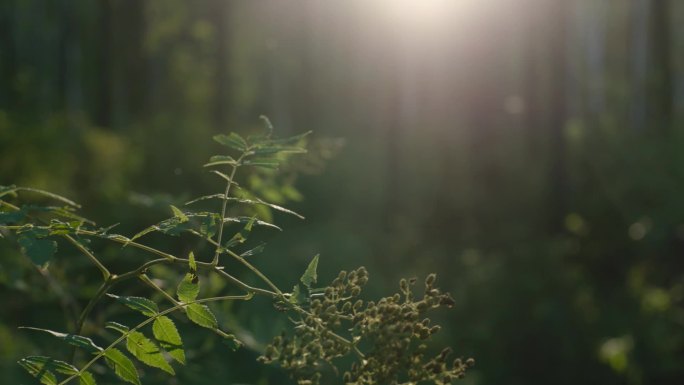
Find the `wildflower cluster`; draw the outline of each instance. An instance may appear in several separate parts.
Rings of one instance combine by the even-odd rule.
[[[375,302],[359,299],[362,287],[368,282],[368,272],[362,267],[349,273],[341,271],[328,287],[309,290],[309,297],[304,300],[293,297],[292,303],[303,315],[295,322],[294,335],[290,337],[284,333],[274,338],[260,360],[268,363],[277,361],[283,368],[288,369],[300,385],[319,384],[326,369],[337,374],[338,369],[332,360],[354,354],[356,359],[342,376],[345,384],[352,385],[381,384],[415,384],[427,381],[438,385],[447,384],[464,376],[467,368],[474,364],[474,360],[458,358],[448,363],[451,348],[446,348],[433,357],[428,354],[426,341],[441,330],[439,325],[432,325],[426,313],[434,309],[453,306],[454,302],[450,295],[434,287],[436,277],[433,273],[426,278],[423,296],[418,301],[413,296],[416,279],[400,280],[400,292]]]

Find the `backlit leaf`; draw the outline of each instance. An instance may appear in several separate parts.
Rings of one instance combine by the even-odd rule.
[[[170,374],[174,375],[176,373],[165,359],[160,349],[153,341],[146,337],[141,332],[133,331],[128,333],[126,346],[128,351],[139,360],[149,366],[158,368]]]
[[[26,359],[21,359],[18,363],[30,374],[38,379],[42,384],[47,385],[58,385],[57,379],[53,372],[41,366],[29,361],[26,361]]]
[[[181,337],[175,325],[171,319],[165,316],[161,316],[154,320],[152,327],[153,333],[161,347],[167,351],[171,357],[182,364],[185,364],[185,356]]]
[[[248,146],[247,142],[239,135],[233,132],[228,135],[222,134],[214,136],[213,139],[217,142],[223,145],[230,147],[239,151],[245,151]]]
[[[53,371],[68,375],[73,375],[79,373],[78,369],[72,365],[66,362],[54,359],[54,358],[43,356],[31,356],[21,359],[20,364],[22,362],[29,363],[34,366],[40,368],[40,370],[46,370]]]
[[[90,372],[83,372],[80,374],[79,381],[79,385],[96,385],[96,382],[93,376]]]
[[[116,375],[124,381],[137,385],[141,385],[138,373],[132,361],[123,353],[119,350],[113,347],[107,349],[104,354],[107,364],[114,369]]]
[[[206,328],[215,329],[218,327],[218,323],[214,315],[208,307],[202,304],[192,303],[186,307],[186,313],[189,319],[195,323],[201,326]]]
[[[252,217],[248,223],[244,226],[242,230],[233,235],[233,236],[230,240],[226,242],[224,247],[227,249],[232,247],[238,244],[244,243],[251,232],[253,226],[257,218]]]
[[[141,297],[125,296],[118,296],[111,294],[106,294],[110,297],[115,299],[119,302],[125,305],[134,310],[138,311],[144,315],[149,316],[153,316],[159,312],[158,307],[156,303],[146,298]]]
[[[62,333],[50,330],[38,328],[28,327],[20,327],[23,329],[34,330],[48,333],[66,342],[71,345],[81,348],[91,353],[99,353],[103,349],[94,344],[92,340],[89,338],[77,335],[65,333]]]
[[[315,255],[312,259],[304,273],[301,277],[300,280],[307,288],[316,283],[317,279],[317,267],[318,263],[319,255]]]
[[[177,287],[177,295],[180,301],[185,302],[189,302],[194,301],[197,297],[199,293],[200,289],[199,283],[199,279],[196,272],[196,263],[194,257],[194,255],[191,251],[189,258],[189,271],[184,277]]]

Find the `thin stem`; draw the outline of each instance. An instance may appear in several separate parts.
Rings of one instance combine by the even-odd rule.
[[[130,240],[126,238],[115,238],[105,237],[98,233],[93,231],[79,229],[75,232],[79,235],[84,235],[93,236],[119,243],[125,246],[131,246],[157,255],[172,261],[173,260],[178,258],[170,254],[148,246],[143,244],[138,243]]]
[[[98,360],[104,356],[108,350],[114,347],[120,343],[132,333],[140,329],[160,317],[187,306],[191,304],[197,303],[212,302],[226,300],[247,300],[251,299],[253,295],[250,293],[242,296],[225,296],[208,298],[186,302],[172,307],[159,313],[158,313],[142,322],[124,333],[107,347],[96,354],[94,358],[92,359],[81,368],[78,373],[72,375],[58,384],[59,385],[64,385],[66,384],[83,373]]]
[[[153,282],[146,274],[141,274],[139,277],[141,281],[142,281],[156,291],[160,293],[166,298],[174,305],[179,305],[180,303],[179,301],[175,300],[175,298],[169,294],[164,290]]]
[[[78,241],[66,233],[63,237],[72,244],[78,249],[94,263],[101,272],[103,276],[104,281],[106,281],[110,278],[111,274],[109,270],[101,263],[97,257]]]
[[[222,239],[224,226],[224,219],[225,219],[229,194],[232,184],[234,178],[240,162],[244,156],[244,153],[232,167],[232,169],[228,180],[226,186],[222,202],[221,219],[221,224],[220,222],[219,227],[216,244],[217,244],[214,256],[211,264],[217,265],[219,260]]]
[[[251,264],[242,257],[234,252],[228,249],[224,249],[226,252],[250,270],[266,283],[277,295],[282,297],[283,295],[282,291],[269,279],[257,268]],[[219,244],[212,239],[202,237],[213,245],[218,246]],[[194,234],[201,237],[203,236],[197,232],[193,231],[193,235]]]
[[[227,253],[246,267],[265,282],[275,293],[282,297],[283,295],[282,291],[267,277],[257,268],[245,260],[245,259],[234,252],[226,248]]]

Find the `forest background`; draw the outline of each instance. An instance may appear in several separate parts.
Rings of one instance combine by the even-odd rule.
[[[281,286],[295,281],[312,255],[321,252],[321,276],[332,278],[338,270],[368,266],[372,294],[394,292],[398,278],[439,271],[442,287],[452,293],[458,305],[443,316],[443,337],[458,353],[478,360],[462,384],[682,384],[684,375],[684,2],[661,0],[336,1],[6,0],[0,2],[0,183],[46,188],[83,203],[84,214],[104,226],[120,222],[117,232],[130,235],[168,215],[168,206],[215,189],[201,165],[214,151],[212,134],[258,130],[261,114],[268,116],[281,136],[312,130],[311,153],[290,168],[284,188],[261,187],[264,197],[289,204],[308,218],[304,221],[275,216],[286,232],[257,234],[269,244],[255,262]],[[45,340],[16,329],[23,324],[64,331],[69,319],[61,305],[67,297],[82,305],[97,283],[93,268],[65,247],[47,276],[34,268],[9,241],[0,244],[0,384],[32,383],[15,360],[46,349]],[[232,353],[199,331],[192,338],[196,358],[179,374],[178,383],[284,383],[281,371],[255,363],[257,352],[247,349]],[[287,320],[273,320],[273,309],[264,304],[226,309],[233,324],[262,344],[279,331]],[[149,374],[144,383],[169,383],[166,377]],[[104,259],[115,265],[120,252],[112,247]],[[192,247],[180,241],[172,247]]]

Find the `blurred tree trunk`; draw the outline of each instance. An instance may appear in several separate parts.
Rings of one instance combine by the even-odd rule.
[[[550,186],[548,199],[549,217],[549,231],[554,232],[562,230],[564,217],[566,212],[568,185],[566,166],[566,154],[565,125],[567,120],[566,85],[567,73],[566,69],[567,55],[567,19],[570,9],[570,4],[566,1],[553,1],[548,3],[549,11],[547,37],[549,64],[551,68],[551,72],[548,96],[548,118],[547,125],[550,131],[550,161],[549,178]]]
[[[213,112],[213,120],[215,127],[224,130],[228,123],[229,112],[230,105],[229,101],[228,82],[228,65],[229,61],[228,52],[228,31],[226,25],[226,19],[229,14],[229,10],[230,2],[220,0],[216,0],[211,6],[212,22],[214,24],[216,35],[215,88]]]
[[[659,131],[668,132],[672,121],[673,99],[672,78],[672,67],[670,53],[671,46],[670,23],[670,5],[669,0],[652,0],[650,6],[650,31],[651,67],[651,80],[647,99],[651,101],[649,110],[651,123],[657,125]]]
[[[147,111],[148,94],[147,57],[145,51],[144,42],[146,31],[145,6],[145,2],[141,1],[134,1],[130,2],[122,2],[123,12],[124,17],[120,16],[122,23],[121,33],[122,38],[121,43],[127,49],[124,66],[125,70],[124,78],[126,83],[127,111],[130,114],[129,119],[133,121],[141,119]]]
[[[100,0],[98,4],[99,12],[99,20],[98,31],[99,41],[98,48],[99,52],[98,59],[99,68],[97,74],[98,82],[97,99],[95,117],[95,122],[98,126],[105,127],[111,126],[111,112],[112,108],[111,103],[111,47],[111,13],[112,9],[110,0]]]
[[[646,124],[646,100],[644,87],[647,76],[648,46],[648,0],[632,0],[631,15],[632,26],[631,29],[631,52],[630,63],[632,67],[631,72],[632,80],[630,115],[631,126],[637,131],[643,131]]]
[[[11,109],[16,103],[16,90],[15,86],[16,66],[16,50],[14,28],[14,11],[15,9],[14,0],[7,0],[0,3],[0,64],[2,80],[2,87],[0,87],[0,108],[4,108]]]

